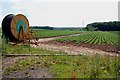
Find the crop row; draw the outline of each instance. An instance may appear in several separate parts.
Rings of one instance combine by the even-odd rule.
[[[104,44],[113,45],[119,45],[119,37],[116,31],[116,33],[114,32],[104,32],[101,31],[97,32],[93,32],[85,34],[82,34],[78,36],[64,38],[58,39],[56,40],[62,42],[74,41],[76,43],[83,43],[96,44],[101,45],[99,44],[103,44],[106,45]]]

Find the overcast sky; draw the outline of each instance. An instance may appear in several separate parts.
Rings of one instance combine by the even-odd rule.
[[[16,14],[20,13],[24,14],[28,18],[30,25],[31,26],[35,25],[44,26],[50,26],[67,27],[80,27],[85,26],[89,23],[96,22],[113,21],[117,21],[118,19],[118,2],[116,1],[101,1],[97,2],[93,1],[92,2],[78,1],[59,1],[60,2],[54,1],[49,2],[47,1],[45,2],[41,1],[37,1],[33,2],[32,0],[24,0],[26,2],[23,2],[23,0],[15,1],[17,0],[12,0],[12,3],[11,0],[7,0],[7,2],[2,0],[2,3],[0,3],[1,7],[0,12],[0,23],[1,23],[3,18],[7,15],[13,13],[11,14]]]

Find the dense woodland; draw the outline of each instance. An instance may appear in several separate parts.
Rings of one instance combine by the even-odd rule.
[[[89,24],[84,28],[89,31],[90,30],[99,31],[97,30],[104,31],[120,31],[120,22],[118,21],[115,21],[111,22],[97,22]]]

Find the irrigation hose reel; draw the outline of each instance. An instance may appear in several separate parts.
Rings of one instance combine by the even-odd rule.
[[[32,39],[32,35],[30,29],[28,19],[26,18],[27,17],[22,14],[13,15],[15,14],[10,14],[6,16],[5,17],[2,22],[2,33],[4,37],[5,35],[5,38],[10,39],[8,40],[13,42],[14,41],[22,41],[30,39]]]

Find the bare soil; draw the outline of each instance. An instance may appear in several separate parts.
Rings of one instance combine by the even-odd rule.
[[[3,78],[53,78],[53,75],[49,73],[47,68],[41,68],[43,69],[39,68],[41,69],[33,69],[35,70],[29,69],[25,69],[20,71],[14,72],[8,75],[3,75]]]
[[[95,44],[86,44],[84,43],[76,44],[75,41],[63,42],[59,42],[54,40],[53,41],[45,42],[49,44],[49,43],[63,45],[73,45],[79,47],[83,47],[87,48],[96,49],[97,51],[97,49],[107,52],[115,53],[120,54],[120,49],[119,48],[120,46],[112,45],[100,44],[101,45]]]

